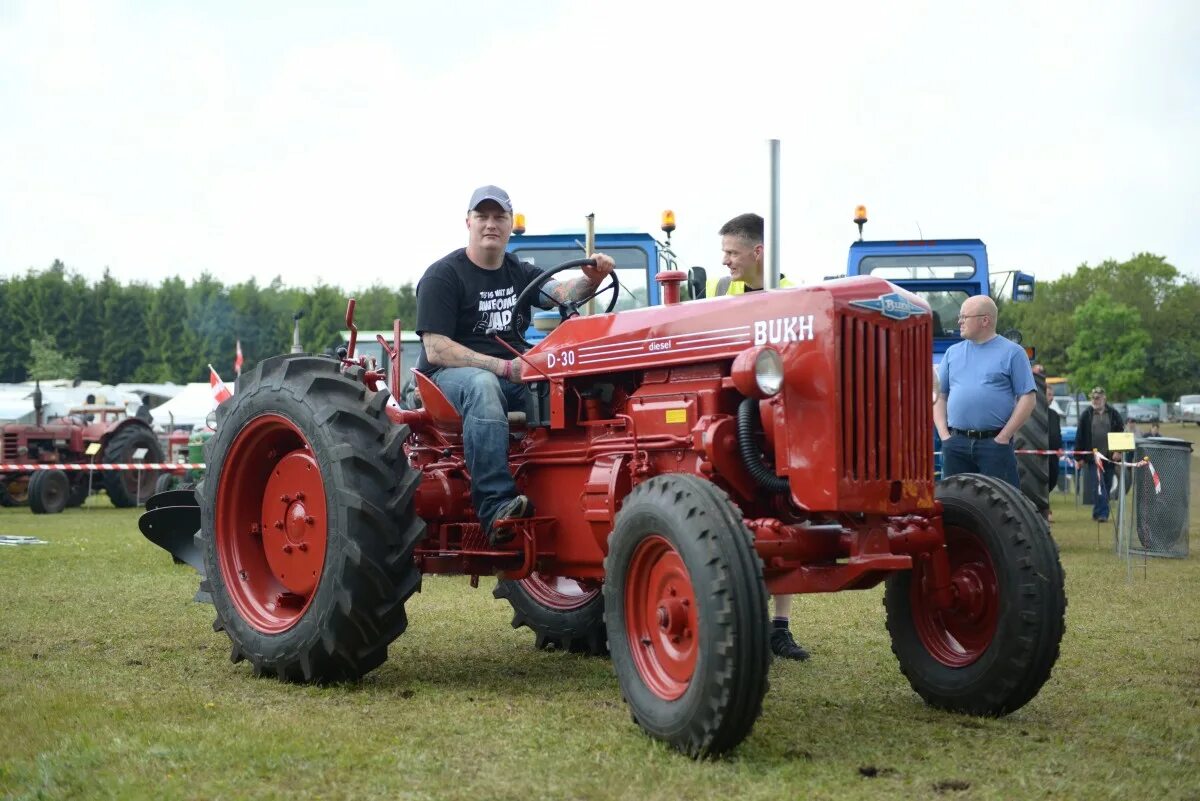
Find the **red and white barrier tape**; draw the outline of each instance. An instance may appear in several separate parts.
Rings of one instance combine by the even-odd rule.
[[[163,471],[180,472],[190,469],[205,469],[206,465],[202,463],[194,464],[182,463],[54,463],[38,464],[0,463],[0,472],[28,472],[53,470],[76,471]]]
[[[1037,449],[1019,449],[1014,452],[1019,455],[1056,455],[1060,456],[1071,455],[1087,455],[1093,452],[1089,451],[1048,450]]]
[[[1102,485],[1103,481],[1103,469],[1101,462],[1108,462],[1112,464],[1132,468],[1137,468],[1144,467],[1148,468],[1155,488],[1155,494],[1161,494],[1161,482],[1157,473],[1148,457],[1144,457],[1137,462],[1128,462],[1120,460],[1113,460],[1097,450],[1093,452],[1096,457],[1096,466],[1099,480]]]

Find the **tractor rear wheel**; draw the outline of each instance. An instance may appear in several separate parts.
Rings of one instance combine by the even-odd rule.
[[[218,431],[206,446],[207,475],[195,490],[202,518],[196,542],[203,555],[209,590],[218,615],[214,627],[230,636],[233,661],[250,660],[256,675],[273,675],[285,680],[323,683],[358,679],[387,660],[387,647],[407,626],[404,603],[420,585],[421,576],[413,560],[413,549],[424,534],[424,523],[415,515],[413,500],[421,475],[409,465],[402,447],[410,430],[390,423],[385,413],[387,392],[370,392],[358,379],[361,367],[342,375],[338,359],[291,355],[266,359],[239,380],[239,393],[218,407]]]
[[[162,463],[163,453],[157,438],[149,427],[139,422],[128,424],[114,433],[104,448],[103,461],[110,463],[132,463],[136,452],[140,449],[146,449],[142,462]],[[134,470],[106,471],[103,475],[103,483],[113,505],[118,508],[128,508],[142,505],[152,494],[157,473]]]
[[[1056,661],[1065,626],[1064,576],[1055,544],[1043,519],[1017,489],[1002,480],[975,474],[961,474],[940,481],[936,495],[943,505],[945,535],[954,601],[948,609],[939,608],[927,588],[930,576],[927,560],[916,559],[913,569],[888,578],[884,599],[893,651],[913,689],[931,706],[981,716],[1001,716],[1020,708],[1035,696],[1049,676]]]
[[[70,491],[70,482],[65,472],[58,470],[43,470],[33,473],[29,483],[29,503],[31,511],[35,514],[57,514],[63,512],[67,505],[68,496]]]
[[[1019,450],[1047,450],[1049,446],[1049,405],[1046,399],[1044,376],[1035,374],[1036,402],[1033,412],[1014,437],[1015,448]],[[1019,454],[1017,458],[1021,492],[1041,511],[1049,510],[1049,461],[1046,455]]]
[[[535,648],[540,649],[558,649],[591,655],[603,655],[607,653],[606,633],[604,621],[604,601],[600,586],[589,587],[569,578],[548,576],[535,573],[520,581],[499,579],[493,593],[494,597],[508,600],[514,611],[512,628],[527,626],[535,633]]]
[[[605,612],[612,662],[624,697],[635,721],[649,734],[696,758],[714,756],[734,748],[747,736],[760,713],[767,688],[769,664],[767,598],[761,564],[739,510],[718,487],[694,475],[676,474],[655,477],[637,486],[626,497],[617,516],[605,565]]]
[[[11,475],[0,479],[0,506],[9,508],[23,506],[28,503],[28,487],[30,479],[28,475]]]

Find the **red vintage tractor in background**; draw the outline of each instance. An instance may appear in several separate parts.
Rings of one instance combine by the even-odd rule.
[[[353,681],[384,662],[390,642],[406,629],[405,603],[426,573],[499,576],[497,590],[542,645],[609,653],[632,717],[648,733],[697,758],[726,752],[745,739],[761,711],[769,665],[767,595],[871,588],[885,580],[886,623],[901,670],[917,693],[935,707],[978,715],[1003,715],[1034,698],[1057,660],[1066,604],[1059,556],[1044,521],[1017,489],[985,476],[959,475],[935,485],[932,466],[931,323],[924,301],[876,277],[852,278],[813,286],[679,304],[680,272],[659,275],[665,305],[583,317],[564,307],[564,323],[524,355],[531,408],[511,415],[511,470],[539,516],[513,522],[519,535],[505,547],[490,547],[471,506],[459,416],[431,380],[414,371],[424,407],[407,411],[391,406],[382,385],[401,386],[396,354],[387,377],[367,358],[334,358],[299,355],[268,359],[240,378],[234,399],[219,406],[217,432],[206,449],[208,474],[196,491],[169,492],[148,502],[141,530],[201,570],[235,661],[248,660],[256,673],[302,682]],[[554,274],[583,264],[575,260],[548,271],[522,294],[520,307]]]
[[[128,416],[123,406],[89,405],[71,409],[66,416],[44,421],[41,391],[34,391],[35,424],[13,424],[0,425],[0,463],[56,464],[162,462],[162,448],[149,424],[138,418]],[[0,472],[0,505],[13,506],[28,504],[35,514],[56,513],[82,504],[91,489],[104,489],[115,507],[122,508],[140,505],[151,495],[158,474],[146,471],[37,470],[33,472]],[[134,459],[138,450],[145,450],[141,459]]]

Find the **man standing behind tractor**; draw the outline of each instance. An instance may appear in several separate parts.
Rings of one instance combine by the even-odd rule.
[[[1081,412],[1078,419],[1076,446],[1077,451],[1091,451],[1095,449],[1113,459],[1117,455],[1106,450],[1108,433],[1120,433],[1123,429],[1122,417],[1117,411],[1107,404],[1104,387],[1096,386],[1090,392],[1090,405]],[[1097,471],[1098,479],[1092,517],[1099,522],[1106,522],[1109,517],[1109,493],[1115,473],[1115,465],[1110,461],[1099,460],[1098,455],[1092,454],[1077,461],[1077,473],[1087,464],[1101,463],[1103,467]]]
[[[468,246],[454,251],[428,267],[417,287],[417,330],[422,345],[417,367],[440,388],[462,418],[464,455],[471,478],[472,503],[491,546],[507,542],[515,535],[511,528],[494,526],[498,520],[531,517],[534,509],[528,497],[518,494],[508,463],[509,430],[507,411],[526,411],[527,390],[521,380],[523,362],[494,340],[497,335],[519,351],[522,347],[512,336],[511,325],[514,314],[525,325],[530,319],[530,308],[514,308],[519,293],[542,272],[505,251],[513,228],[512,205],[507,192],[491,184],[474,190],[467,211]],[[596,267],[583,267],[583,276],[570,282],[548,281],[541,291],[560,302],[577,301],[588,297],[615,265],[610,256],[595,253]]]
[[[725,223],[719,231],[722,241],[723,263],[730,271],[730,275],[719,279],[711,279],[707,282],[706,297],[741,294],[763,290],[764,219],[756,214],[748,213],[737,216]],[[778,657],[802,661],[809,659],[809,653],[795,641],[789,627],[792,595],[773,595],[775,612],[769,639],[772,651]],[[780,287],[790,287],[791,283],[781,276]]]
[[[962,306],[958,321],[963,340],[948,348],[940,365],[939,380],[941,392],[934,408],[934,421],[942,440],[943,475],[947,477],[966,472],[980,473],[1002,479],[1019,488],[1020,484],[1013,437],[1031,415],[1036,403],[1036,386],[1027,355],[1023,348],[996,333],[997,306],[988,296],[969,297]]]

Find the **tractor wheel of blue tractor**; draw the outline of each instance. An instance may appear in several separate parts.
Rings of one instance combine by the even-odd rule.
[[[527,578],[519,581],[500,579],[493,593],[494,597],[507,600],[514,609],[512,628],[527,626],[535,633],[535,648],[549,650],[557,649],[577,653],[601,656],[607,654],[606,631],[604,621],[604,603],[600,583],[584,584],[570,578],[544,575],[535,572]]]
[[[714,757],[737,746],[749,733],[763,706],[769,663],[767,599],[761,564],[741,513],[724,492],[710,482],[690,474],[659,475],[637,486],[627,495],[617,516],[605,564],[605,616],[613,667],[635,722],[648,734],[695,758]]]
[[[926,590],[929,560],[916,559],[912,570],[895,574],[887,581],[884,599],[892,649],[913,689],[930,705],[945,710],[981,716],[1000,716],[1014,711],[1032,699],[1051,674],[1064,630],[1066,601],[1058,550],[1042,517],[1019,491],[1004,481],[977,474],[961,474],[939,481],[936,498],[943,504],[946,549],[949,562],[952,602],[943,609]]]
[[[386,661],[388,645],[407,628],[405,601],[420,587],[421,575],[411,556],[426,527],[414,513],[414,498],[421,474],[409,465],[402,447],[410,432],[407,426],[393,425],[385,414],[386,392],[370,392],[360,380],[363,368],[353,367],[343,374],[338,359],[289,354],[265,360],[240,378],[238,394],[218,407],[219,429],[206,446],[207,474],[196,490],[202,520],[198,539],[207,577],[201,588],[209,591],[218,615],[214,628],[231,638],[233,662],[249,661],[256,675],[272,675],[284,680],[322,683],[356,680]]]

